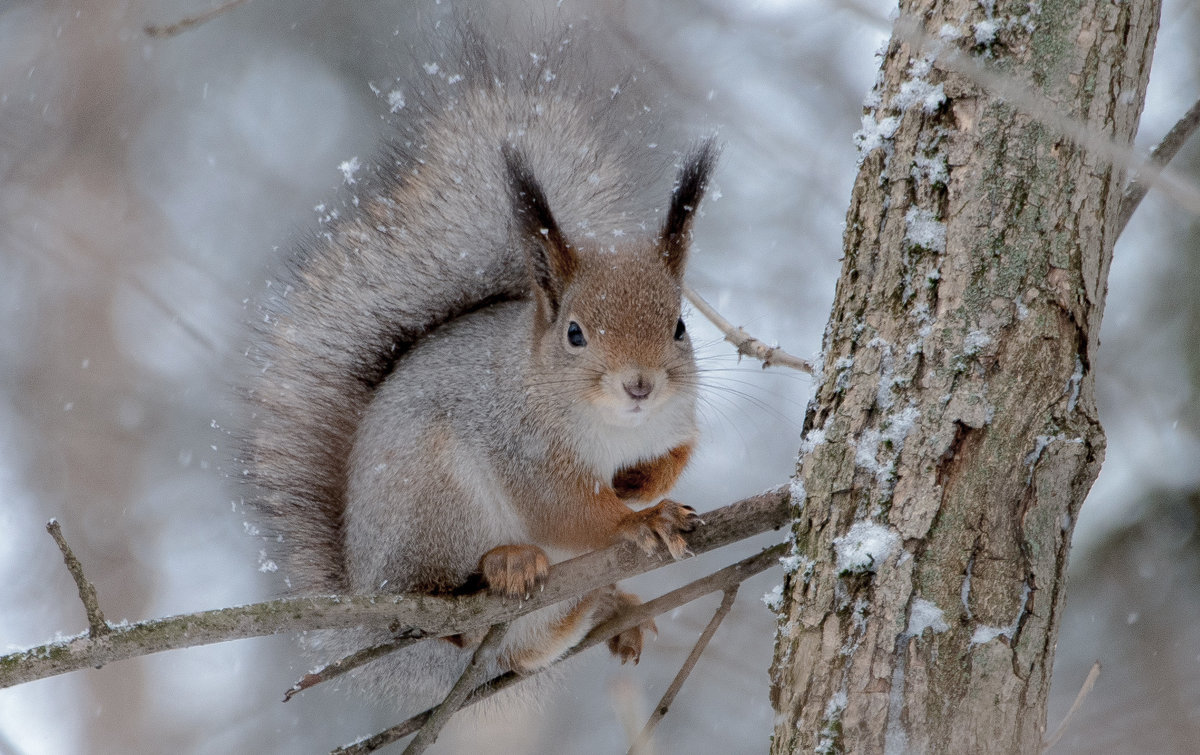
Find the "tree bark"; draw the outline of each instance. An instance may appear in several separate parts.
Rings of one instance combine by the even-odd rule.
[[[1160,10],[1158,0],[1114,4],[1100,0],[1046,0],[1042,3],[902,0],[896,34],[888,46],[860,137],[863,157],[847,216],[842,273],[823,345],[823,373],[808,412],[794,499],[794,544],[772,671],[772,700],[777,712],[772,752],[1040,752],[1053,655],[1064,599],[1068,549],[1078,511],[1099,470],[1105,443],[1094,400],[1093,366],[1125,176],[1094,137],[1102,135],[1120,148],[1131,143],[1141,113]],[[1026,89],[1028,98],[1001,100],[986,75],[970,73],[976,63]],[[1071,133],[1064,115],[1092,134]]]

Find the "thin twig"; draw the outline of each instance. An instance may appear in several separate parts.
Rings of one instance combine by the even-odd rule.
[[[1200,126],[1200,100],[1197,100],[1178,122],[1172,127],[1151,153],[1148,163],[1128,184],[1123,195],[1118,221],[1117,236],[1121,235],[1133,214],[1165,166],[1173,159],[1185,143]]]
[[[731,609],[737,596],[737,585],[725,590],[720,604],[693,647],[689,655],[660,700],[635,741],[628,751],[628,755],[644,752],[653,734],[654,729],[666,714],[680,690],[701,656],[715,632]]]
[[[762,361],[764,369],[776,365],[786,366],[813,375],[814,368],[810,363],[791,354],[778,347],[770,347],[741,328],[734,326],[718,312],[691,287],[684,285],[683,292],[688,301],[723,333],[726,341],[734,345],[739,354]]]
[[[221,350],[214,341],[203,333],[181,310],[177,303],[173,303],[153,289],[137,274],[128,274],[127,279],[133,288],[143,295],[150,303],[166,316],[167,320],[182,330],[210,354],[218,354]]]
[[[482,594],[451,598],[422,595],[323,596],[295,597],[116,626],[103,640],[83,635],[0,656],[0,688],[152,653],[246,638],[306,630],[385,627],[406,644],[421,638],[460,634],[510,620],[528,612],[673,562],[666,556],[648,556],[629,544],[620,544],[554,565],[545,589],[520,602]],[[696,555],[784,525],[791,519],[787,486],[782,486],[702,515],[704,524],[685,536],[689,550]]]
[[[462,706],[469,695],[485,678],[488,669],[495,659],[499,645],[508,627],[506,623],[491,626],[480,646],[476,650],[469,664],[446,697],[434,710],[405,750],[403,755],[419,755],[435,742],[441,730],[449,720]]]
[[[413,716],[401,723],[351,744],[335,748],[331,751],[331,755],[366,755],[397,741],[419,730],[432,716],[435,709],[430,709]],[[480,690],[486,689],[487,685],[475,688],[462,707],[467,707],[489,696],[486,692],[480,696]],[[524,678],[514,675],[517,680]],[[496,679],[505,679],[502,675]]]
[[[594,628],[578,643],[552,665],[556,665],[609,639],[636,626],[643,624],[662,614],[713,592],[729,590],[747,579],[776,565],[788,548],[787,544],[778,544],[759,553],[642,604],[633,606]],[[417,731],[432,714],[432,710],[427,710],[371,737],[333,751],[333,755],[365,755]],[[527,674],[505,673],[476,688],[467,698],[462,707],[468,707],[545,670],[549,667]]]
[[[112,630],[105,620],[99,605],[95,588],[85,576],[82,565],[73,552],[64,538],[58,521],[52,518],[46,526],[48,532],[52,536],[62,553],[66,565],[77,586],[78,593],[86,613],[89,626],[87,636],[94,639],[108,635]]]
[[[1101,663],[1098,659],[1091,668],[1072,705],[1050,738],[1046,742],[1043,748],[1043,753],[1051,749],[1065,733],[1067,726],[1073,716],[1079,709],[1090,692],[1101,670]]]
[[[146,25],[143,30],[147,35],[162,38],[174,36],[195,26],[205,23],[243,3],[248,0],[227,0],[227,2],[208,11],[184,18],[177,22],[166,26]]]
[[[283,702],[288,702],[298,693],[311,687],[339,676],[380,657],[384,656],[411,644],[414,640],[410,638],[403,638],[380,644],[362,650],[340,659],[317,670],[307,673],[285,692]]]

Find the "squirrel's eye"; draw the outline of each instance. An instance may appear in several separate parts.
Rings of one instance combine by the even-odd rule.
[[[586,346],[587,342],[579,325],[575,322],[571,321],[568,326],[567,333],[567,339],[571,346],[579,348]]]
[[[686,328],[684,322],[682,318],[680,318],[677,323],[674,335],[675,340],[682,340],[686,332]]]

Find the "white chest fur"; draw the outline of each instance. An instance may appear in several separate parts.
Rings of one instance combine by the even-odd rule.
[[[694,398],[682,395],[673,398],[637,425],[614,424],[606,421],[603,413],[582,405],[578,410],[573,441],[580,458],[591,467],[598,480],[611,480],[615,472],[621,468],[658,457],[680,445],[694,440],[696,433]]]

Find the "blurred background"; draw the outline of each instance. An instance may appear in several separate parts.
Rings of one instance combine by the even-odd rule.
[[[245,301],[263,285],[263,266],[316,218],[341,181],[340,162],[370,159],[387,127],[388,93],[412,75],[414,48],[448,12],[449,1],[253,0],[178,36],[154,39],[142,29],[213,9],[214,0],[0,0],[0,653],[86,628],[73,583],[43,525],[56,516],[95,584],[108,619],[133,621],[266,599],[278,589],[277,577],[259,571],[259,542],[247,534],[224,429]],[[717,130],[725,147],[689,269],[690,282],[735,323],[806,358],[817,353],[839,268],[842,222],[857,162],[853,139],[895,6],[872,0],[870,17],[840,9],[835,0],[662,0],[656,2],[488,2],[485,17],[536,25],[563,13],[587,16],[613,34],[606,54],[637,69],[688,134]],[[1200,737],[1200,433],[1200,221],[1153,190],[1117,245],[1096,376],[1109,453],[1076,529],[1069,601],[1057,652],[1049,729],[1060,721],[1096,659],[1105,670],[1054,752],[1194,752]],[[321,752],[396,722],[385,705],[321,686],[284,705],[278,700],[308,665],[289,638],[267,638],[166,653],[0,691],[0,753]],[[459,727],[443,736],[444,751],[609,753],[623,751],[675,673],[718,601],[714,595],[659,619],[660,633],[636,668],[621,667],[599,650],[565,664],[561,693],[541,712],[519,715],[482,734]],[[791,475],[811,379],[738,361],[712,328],[695,316],[688,321],[709,372],[702,449],[676,496],[704,511],[779,483]],[[775,620],[759,598],[782,579],[777,570],[750,581],[655,736],[657,752],[765,752],[773,716],[766,694]],[[1138,146],[1149,149],[1200,94],[1200,7],[1186,0],[1167,0]],[[653,574],[633,585],[647,596],[770,542],[766,538]],[[1194,184],[1200,181],[1200,139],[1193,139],[1174,164]]]

